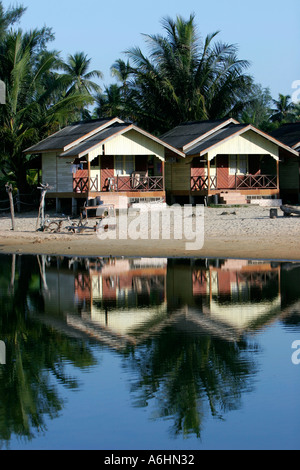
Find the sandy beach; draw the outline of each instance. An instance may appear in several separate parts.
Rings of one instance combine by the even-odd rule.
[[[15,228],[13,232],[11,219],[9,214],[0,217],[0,253],[41,254],[76,256],[97,256],[178,257],[203,257],[282,260],[300,260],[300,216],[284,217],[282,211],[278,208],[278,218],[270,218],[270,208],[252,205],[235,207],[204,207],[204,246],[200,249],[186,250],[188,240],[183,236],[180,240],[173,236],[168,239],[163,239],[160,232],[159,239],[151,239],[150,230],[146,239],[100,239],[94,229],[96,219],[89,219],[86,229],[80,233],[73,233],[67,230],[70,224],[65,215],[49,214],[50,221],[62,221],[61,230],[57,233],[36,231],[37,217],[37,212],[24,213],[15,215]],[[193,214],[194,222],[197,217]]]

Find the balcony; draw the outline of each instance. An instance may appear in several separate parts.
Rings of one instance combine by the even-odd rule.
[[[111,179],[111,190],[119,192],[128,191],[132,192],[132,191],[136,192],[140,191],[144,192],[151,191],[164,191],[164,180],[162,176],[155,176],[151,177],[147,176],[143,176],[139,174],[135,174],[131,176],[117,176]]]
[[[207,176],[191,176],[191,191],[202,191],[204,194],[210,191],[227,190],[236,190],[240,191],[247,190],[278,190],[278,180],[277,176],[271,175],[238,175],[236,174],[229,177],[227,187],[223,184],[220,188],[218,185],[217,176],[210,176],[210,178]]]
[[[85,193],[89,191],[99,191],[98,176],[97,174],[97,176],[92,178],[84,177],[73,178],[73,192],[80,193]]]
[[[152,176],[154,177],[143,176],[139,174],[135,174],[131,176],[118,176],[107,178],[103,189],[100,188],[98,176],[92,178],[85,177],[73,178],[73,191],[77,193],[85,193],[94,191],[98,192],[102,190],[114,192],[145,192],[164,191],[164,180],[163,176]]]
[[[194,191],[199,191],[213,189],[217,189],[217,177],[215,176],[210,176],[210,178],[207,177],[209,176],[192,176],[191,179],[191,190]],[[210,188],[209,185],[209,181],[210,183]]]
[[[236,174],[235,177],[235,188],[240,190],[245,189],[277,189],[277,177],[272,175],[246,175],[241,176]]]

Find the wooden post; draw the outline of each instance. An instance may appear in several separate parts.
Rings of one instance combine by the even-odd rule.
[[[276,165],[277,181],[277,190],[279,190],[279,160],[276,160]]]
[[[163,185],[163,191],[165,191],[165,161],[162,161],[162,169]]]
[[[13,198],[13,194],[12,196],[13,189],[11,184],[6,183],[5,187],[9,197],[10,207],[12,223],[12,230],[16,229],[15,228],[14,217],[14,209]]]
[[[90,179],[91,175],[90,170],[90,162],[88,159],[88,196],[89,198],[90,188]]]
[[[208,194],[209,196],[210,188],[210,161],[208,157],[207,165],[207,169],[208,183]]]

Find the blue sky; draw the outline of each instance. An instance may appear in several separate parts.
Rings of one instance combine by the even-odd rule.
[[[239,48],[238,57],[252,62],[249,71],[257,83],[270,88],[273,98],[277,98],[279,93],[293,95],[292,83],[300,80],[300,59],[299,55],[300,35],[299,21],[300,15],[300,0],[253,0],[248,2],[241,0],[215,0],[211,1],[193,0],[153,0],[146,2],[135,0],[126,1],[116,0],[20,0],[16,3],[12,0],[2,0],[4,7],[21,3],[28,8],[20,25],[25,30],[46,25],[52,28],[56,38],[51,47],[59,50],[64,58],[70,53],[83,51],[92,59],[91,68],[101,70],[104,75],[102,86],[113,82],[110,73],[110,67],[117,58],[125,58],[123,51],[134,46],[140,46],[146,53],[147,49],[141,33],[152,34],[162,33],[161,19],[167,16],[174,18],[178,15],[188,18],[191,13],[195,13],[196,24],[202,37],[215,31],[220,31],[218,38],[223,42],[237,44]]]

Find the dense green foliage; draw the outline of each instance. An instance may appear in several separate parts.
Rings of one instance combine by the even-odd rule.
[[[26,148],[72,121],[81,119],[86,106],[93,103],[92,91],[98,91],[98,87],[90,78],[102,76],[99,71],[87,72],[90,60],[82,53],[78,53],[73,56],[69,56],[67,62],[63,62],[57,52],[48,50],[48,46],[53,38],[52,30],[46,27],[26,32],[9,28],[18,21],[24,11],[24,8],[11,8],[5,11],[0,1],[0,77],[6,85],[6,104],[0,107],[0,160],[1,170],[5,180],[12,181],[21,192],[27,191],[28,187],[26,172],[29,166],[29,159],[22,153]],[[57,72],[62,69],[62,73]]]

